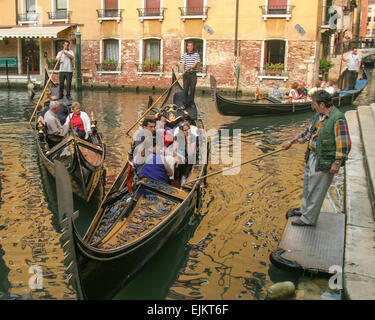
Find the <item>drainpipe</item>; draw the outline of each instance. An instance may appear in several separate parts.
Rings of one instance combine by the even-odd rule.
[[[15,0],[15,7],[16,21],[16,25],[18,25],[18,0]]]
[[[235,44],[234,42],[235,48],[234,47],[235,64],[237,65],[238,49],[238,20],[239,4],[239,0],[236,0],[236,9],[235,28]],[[235,98],[237,99],[238,88],[239,84],[240,66],[238,66],[240,65],[236,66],[236,85]]]
[[[238,18],[239,4],[239,0],[236,0],[236,10],[235,27],[235,43],[234,54],[236,58],[238,54],[238,23]]]
[[[77,26],[76,39],[76,54],[75,61],[76,81],[76,90],[79,91],[82,89],[82,85],[81,68],[81,34],[79,30],[79,26]]]

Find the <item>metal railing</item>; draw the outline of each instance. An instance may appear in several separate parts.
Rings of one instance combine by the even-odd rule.
[[[18,14],[18,22],[22,23],[23,22],[33,22],[38,21],[38,16],[40,15],[34,11],[30,11],[30,12]]]
[[[97,9],[96,12],[97,10],[98,19],[110,19],[112,18],[117,20],[122,18],[122,12],[125,10],[121,9]]]
[[[51,12],[47,12],[49,20],[60,20],[58,19],[65,20],[69,20],[71,12],[71,11],[62,10],[58,10],[58,11]]]
[[[97,71],[102,72],[121,72],[122,68],[122,64],[121,63],[117,64],[112,64],[96,63],[96,65]]]
[[[148,73],[163,73],[164,66],[162,64],[154,65],[137,64],[137,72],[143,73],[147,72]]]
[[[279,14],[287,15],[291,15],[292,11],[292,9],[295,7],[292,5],[278,5],[280,6],[274,5],[270,5],[266,6],[260,6],[263,15],[281,15]]]
[[[161,8],[160,7],[156,8],[137,8],[138,14],[139,12],[139,17],[154,17],[152,16],[160,17],[164,17],[164,12],[165,8]]]
[[[181,16],[207,16],[208,11],[209,7],[179,7],[181,14]]]

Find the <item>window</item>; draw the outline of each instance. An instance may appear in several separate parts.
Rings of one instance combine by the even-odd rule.
[[[294,6],[289,5],[289,0],[265,0],[266,3],[267,4],[259,7],[262,9],[262,17],[266,22],[267,18],[284,18],[288,21],[289,21],[291,17],[291,13],[292,9]]]
[[[141,44],[142,48],[141,49],[141,64],[138,65],[138,72],[145,72],[162,73],[161,56],[161,39],[144,39]]]
[[[104,8],[105,10],[105,17],[115,17],[117,16],[118,4],[118,0],[105,0]]]
[[[275,78],[287,80],[289,78],[285,72],[286,40],[264,40],[262,47],[261,69],[258,76],[260,79],[265,78]]]
[[[36,1],[34,0],[25,0],[25,10],[23,10],[27,13],[35,13],[36,11]]]
[[[372,11],[372,7],[369,7],[368,10],[369,13],[373,12]]]
[[[269,40],[265,42],[265,63],[270,64],[280,64],[280,63],[284,64],[285,54],[285,41],[281,40]]]
[[[121,73],[121,65],[122,67],[121,61],[120,50],[121,44],[120,40],[114,39],[105,39],[101,41],[101,63],[96,63],[97,67],[98,74],[113,73]]]
[[[36,0],[24,0],[23,5],[23,14],[20,15],[19,20],[22,22],[32,21],[36,21],[38,17],[37,16],[36,8],[37,10],[36,1]]]
[[[287,12],[287,0],[268,0],[268,13],[271,14],[286,14]]]
[[[366,32],[367,35],[371,34],[370,33],[370,29],[367,29]]]
[[[159,16],[160,14],[160,0],[145,0],[145,15],[148,16]]]
[[[68,7],[67,4],[68,1],[66,0],[55,0],[55,5],[56,11],[66,11]]]
[[[184,7],[179,8],[181,12],[181,18],[183,22],[187,19],[202,19],[204,22],[207,18],[208,7],[206,5],[206,1],[208,0],[184,0]]]
[[[101,0],[102,5],[102,9],[97,9],[98,17],[99,22],[102,23],[102,21],[107,20],[115,20],[118,22],[122,21],[121,20],[121,14],[123,10],[119,8],[119,0]]]
[[[62,20],[66,23],[70,22],[69,21],[68,2],[68,0],[53,0],[52,11],[53,12],[48,12],[50,23],[54,22],[54,21],[58,22]]]
[[[187,14],[190,15],[190,14],[195,15],[193,14],[201,15],[203,11],[203,5],[204,7],[203,0],[187,0]]]
[[[117,65],[119,62],[119,40],[113,39],[108,39],[103,41],[104,48],[103,53],[103,61],[109,61],[116,62]]]

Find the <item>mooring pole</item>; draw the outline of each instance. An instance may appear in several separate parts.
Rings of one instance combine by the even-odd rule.
[[[76,39],[76,53],[75,62],[76,82],[76,90],[78,91],[82,89],[82,85],[81,68],[81,34],[79,30],[79,26],[77,26]]]

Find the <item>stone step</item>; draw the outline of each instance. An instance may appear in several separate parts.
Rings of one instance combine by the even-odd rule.
[[[374,206],[375,192],[375,145],[374,140],[375,116],[374,107],[368,106],[359,106],[358,109],[358,114],[362,139],[364,148],[364,154],[366,158],[366,165],[367,173],[371,194],[372,202]]]
[[[345,168],[345,202],[347,218],[346,221],[346,232],[343,275],[344,291],[346,298],[354,300],[361,300],[366,299],[375,300],[375,225],[366,168],[365,148],[369,146],[362,144],[362,134],[368,139],[368,133],[366,128],[372,123],[372,111],[368,106],[367,108],[359,107],[358,112],[354,110],[346,112],[346,117],[352,142],[352,148],[347,162]],[[371,129],[375,128],[374,122]]]

